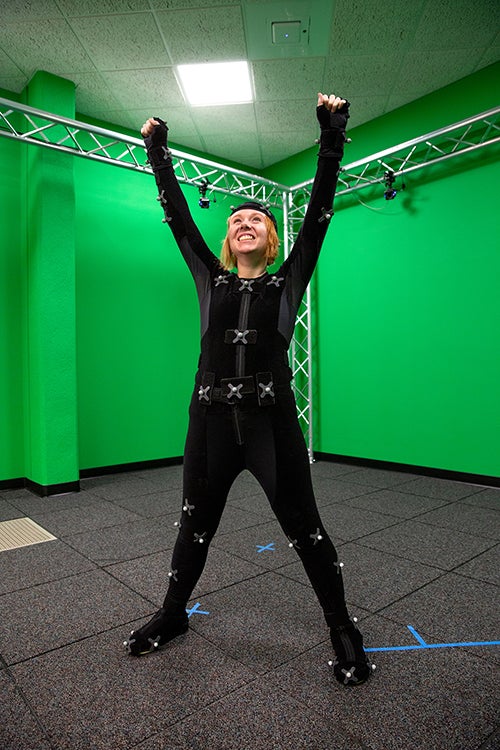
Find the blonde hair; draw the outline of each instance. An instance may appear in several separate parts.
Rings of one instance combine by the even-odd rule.
[[[278,255],[279,247],[279,239],[274,224],[270,218],[264,214],[264,220],[266,225],[268,237],[268,242],[266,252],[267,265],[272,265],[275,261]],[[235,257],[230,248],[228,235],[227,233],[222,246],[220,257],[221,264],[225,270],[230,270],[237,267],[237,262]]]

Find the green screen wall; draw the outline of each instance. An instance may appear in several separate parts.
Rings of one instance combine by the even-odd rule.
[[[187,421],[187,408],[194,381],[199,342],[199,318],[194,286],[167,226],[162,223],[163,212],[156,199],[156,186],[152,176],[81,159],[76,163],[77,228],[77,322],[78,400],[80,455],[81,469],[182,455]],[[211,246],[217,248],[224,233],[221,211],[199,209],[197,189],[190,187],[185,191],[204,234]]]
[[[314,448],[316,452],[500,477],[500,231],[498,215],[499,151],[495,146],[407,176],[405,190],[389,203],[383,199],[383,187],[359,192],[358,198],[339,197],[315,278],[314,330],[315,430]],[[344,164],[497,106],[499,65],[495,65],[352,131]],[[275,167],[273,178],[294,185],[310,177],[312,150]]]
[[[317,276],[318,386],[320,397],[316,447],[323,452],[495,476],[500,475],[500,303],[500,262],[497,200],[498,164],[473,158],[461,171],[429,181],[424,174],[407,182],[407,193],[390,202],[373,199],[367,204],[341,208],[336,217],[335,234],[341,241],[342,250],[334,244],[322,256]]]

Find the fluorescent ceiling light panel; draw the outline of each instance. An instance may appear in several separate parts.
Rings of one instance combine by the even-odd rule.
[[[245,103],[253,102],[252,86],[248,62],[244,61],[233,62],[194,64],[181,65],[177,66],[177,70],[185,97],[191,106],[212,106]]]

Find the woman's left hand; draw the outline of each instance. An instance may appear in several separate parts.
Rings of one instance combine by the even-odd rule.
[[[346,102],[346,100],[333,94],[329,95],[324,94],[319,92],[317,106],[319,107],[323,105],[331,112],[335,112],[341,109]]]

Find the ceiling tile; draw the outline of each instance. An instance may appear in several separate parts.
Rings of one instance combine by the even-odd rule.
[[[130,117],[128,112],[121,109],[116,110],[104,108],[105,109],[95,109],[91,114],[77,110],[78,115],[81,115],[83,122],[95,120],[101,121],[103,127],[111,131],[115,130],[116,127],[125,128],[135,130],[135,128],[130,123]]]
[[[255,134],[248,134],[235,132],[221,135],[204,135],[203,140],[209,153],[220,158],[223,163],[225,159],[230,159],[249,166],[260,167],[262,162],[259,140]]]
[[[176,64],[246,59],[246,46],[243,28],[242,16],[240,7],[216,7],[207,12],[200,12],[196,10],[176,11],[159,11],[156,15],[172,60]]]
[[[22,76],[22,72],[20,69],[2,49],[0,49],[0,74],[5,77],[9,76],[12,77],[18,76]]]
[[[482,50],[467,48],[435,52],[420,50],[408,53],[401,68],[393,90],[393,94],[409,93],[415,99],[440,88],[451,81],[455,81],[472,73],[476,64],[482,55]]]
[[[121,105],[106,82],[98,72],[92,73],[82,73],[63,76],[73,81],[76,87],[75,96],[76,111],[90,115],[95,111],[122,109]]]
[[[316,95],[323,80],[324,58],[294,58],[289,60],[255,61],[252,64],[257,101],[268,101],[272,100],[283,101],[289,94],[291,84],[293,87],[293,99],[307,98],[314,102],[316,101]]]
[[[40,20],[34,21],[25,21],[0,25],[0,46],[17,64],[20,69],[30,77],[36,70],[45,70],[56,75],[62,75],[73,72],[86,72],[94,70],[94,66],[75,36],[67,22],[63,19]]]
[[[184,105],[184,101],[171,67],[145,69],[102,72],[103,77],[114,92],[121,105],[125,108],[149,108],[161,112],[168,112],[169,107]]]
[[[169,107],[164,111],[153,110],[151,107],[145,108],[131,109],[127,110],[131,116],[132,126],[138,130],[147,119],[155,114],[165,120],[169,128],[169,139],[179,143],[184,143],[185,138],[194,136],[198,138],[198,132],[193,121],[190,110],[186,105],[181,107]]]
[[[170,63],[159,32],[151,13],[132,13],[125,15],[71,18],[72,28],[98,69],[103,70],[122,70],[155,67],[159,65]]]
[[[150,10],[150,6],[148,0],[57,0],[59,6],[62,12],[69,17],[92,15],[101,15],[117,13],[125,13],[137,11]]]
[[[150,0],[150,4],[153,10],[177,10],[207,7],[223,6],[240,5],[242,0]]]
[[[388,95],[374,96],[356,96],[350,97],[350,118],[348,124],[348,130],[383,115],[387,110]],[[345,156],[348,157],[347,151]]]
[[[198,129],[205,136],[207,134],[215,134],[220,135],[222,129],[230,132],[247,133],[255,133],[256,129],[256,121],[254,108],[254,104],[243,104],[239,105],[211,107],[198,107],[192,108],[192,117]]]
[[[390,93],[397,77],[401,63],[401,55],[388,53],[373,55],[336,55],[329,58],[326,63],[323,88],[329,90],[324,93],[339,93],[350,100],[352,96],[365,96],[373,94],[377,96]]]
[[[29,81],[28,77],[24,75],[20,76],[10,76],[4,75],[0,68],[0,88],[6,89],[7,92],[20,93],[24,88]],[[7,96],[6,98],[11,98]]]
[[[317,136],[318,126],[316,116],[316,96],[314,95],[310,101],[294,100],[287,101],[286,105],[281,101],[258,102],[255,106],[259,132],[276,132],[280,133],[302,131],[311,132],[311,146]]]
[[[390,54],[403,51],[413,40],[415,27],[421,16],[424,0],[414,0],[410,3],[406,0],[393,0],[389,3],[380,2],[380,0],[336,0],[331,34],[330,55],[334,56],[339,53],[358,54],[370,54],[381,50]]]
[[[261,147],[264,165],[268,166],[273,163],[305,150],[309,148],[313,145],[308,137],[301,131],[293,133],[279,133],[275,132],[262,134],[261,141]],[[312,162],[312,171],[315,165]]]
[[[474,72],[494,63],[500,61],[500,45],[498,46],[494,46],[488,47],[474,68]]]
[[[473,4],[468,0],[441,0],[437,2],[428,2],[416,31],[416,37],[419,49],[428,50],[463,49],[465,54],[468,49],[473,49],[484,45],[484,40],[490,36],[492,41],[500,26],[500,3],[496,0],[481,0]]]
[[[206,152],[207,150],[203,141],[199,135],[187,135],[183,137],[182,142],[177,141],[174,139],[172,139],[172,143],[181,151],[189,151],[190,149],[194,149],[202,152]],[[211,155],[207,154],[208,158]]]
[[[242,2],[249,60],[277,59],[296,57],[318,57],[327,55],[330,38],[330,29],[334,4],[329,0],[271,0],[265,3],[254,3]],[[287,43],[281,36],[280,27],[277,27],[277,38],[272,23],[293,24],[293,29],[288,27],[289,34]]]
[[[54,0],[31,0],[28,2],[13,2],[8,0],[4,1],[1,9],[2,19],[2,23],[26,19],[27,20],[33,20],[39,18],[61,18],[62,14]]]

